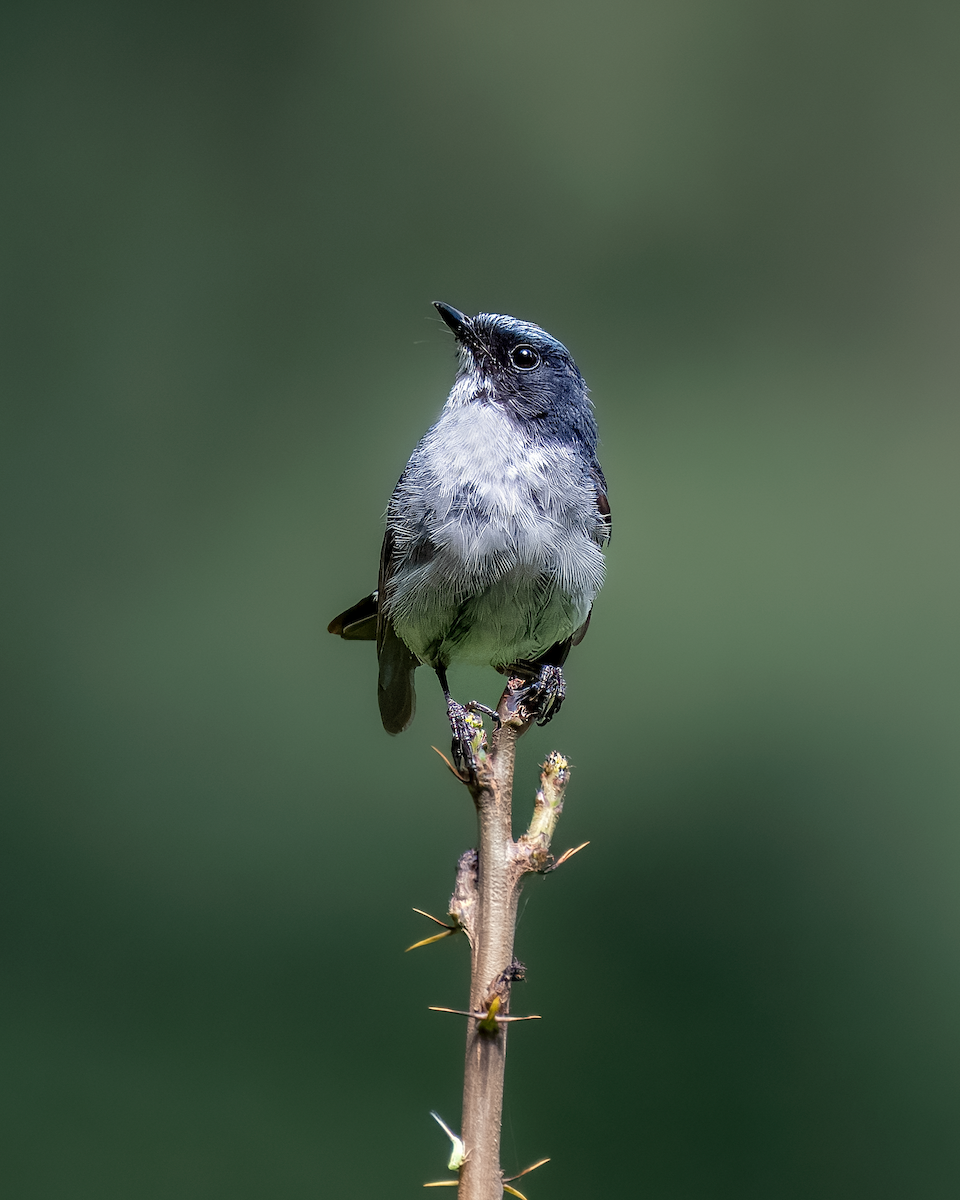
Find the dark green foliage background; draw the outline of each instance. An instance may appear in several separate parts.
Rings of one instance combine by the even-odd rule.
[[[6,8],[0,81],[7,118],[3,336],[7,779],[2,852],[4,1188],[19,1200],[239,1200],[419,1196],[423,1180],[443,1178],[447,1147],[427,1110],[458,1120],[463,1028],[425,1006],[464,1002],[467,947],[451,942],[404,958],[402,946],[429,931],[409,906],[444,911],[457,855],[474,839],[470,809],[428,747],[446,740],[439,690],[424,677],[416,725],[394,742],[378,727],[372,649],[329,639],[325,621],[374,585],[384,503],[411,447],[440,409],[455,361],[431,299],[535,319],[569,345],[594,391],[616,524],[608,579],[588,640],[570,660],[570,698],[559,720],[522,744],[520,809],[530,804],[537,758],[556,745],[576,763],[560,846],[592,839],[588,852],[528,890],[517,945],[530,970],[516,1007],[547,1018],[512,1035],[503,1149],[507,1168],[553,1156],[526,1189],[532,1200],[608,1195],[680,1200],[955,1197],[959,1167],[958,691],[958,8],[955,3],[413,0],[372,3],[39,3]],[[495,700],[495,675],[456,675],[460,695]]]

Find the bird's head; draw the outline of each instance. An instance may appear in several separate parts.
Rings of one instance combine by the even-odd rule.
[[[491,403],[501,406],[523,424],[546,437],[586,439],[592,447],[596,441],[596,429],[586,385],[568,349],[537,325],[510,316],[484,313],[471,317],[440,301],[434,305],[456,338],[460,359],[459,373],[448,403],[454,407],[476,403]]]

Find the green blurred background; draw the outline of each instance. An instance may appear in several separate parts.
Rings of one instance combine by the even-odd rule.
[[[532,318],[569,345],[594,392],[615,519],[608,580],[587,641],[571,658],[562,717],[521,744],[519,810],[530,804],[539,756],[556,746],[576,763],[559,847],[592,840],[576,861],[528,887],[516,946],[530,973],[515,1007],[547,1018],[510,1036],[503,1165],[554,1158],[524,1189],[533,1200],[609,1195],[680,1199],[955,1196],[960,1165],[957,524],[959,6],[949,3],[627,1],[71,4],[8,5],[0,77],[7,123],[3,326],[7,759],[2,878],[5,1191],[20,1200],[414,1197],[444,1170],[448,1147],[427,1110],[458,1123],[463,1025],[425,1006],[464,1003],[468,954],[456,940],[404,957],[402,947],[431,931],[410,906],[444,912],[458,854],[474,841],[470,807],[429,748],[448,736],[438,687],[423,677],[417,723],[393,742],[376,718],[374,650],[328,638],[326,620],[374,586],[384,504],[413,444],[438,412],[455,370],[451,341],[429,301]],[[456,674],[457,694],[495,700],[495,674]]]

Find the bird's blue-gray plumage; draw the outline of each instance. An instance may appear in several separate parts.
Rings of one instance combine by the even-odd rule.
[[[370,637],[375,613],[380,667],[380,705],[385,728],[398,733],[414,716],[413,670],[421,663],[437,669],[446,692],[445,667],[457,660],[535,675],[543,664],[559,669],[570,646],[582,636],[605,571],[601,550],[610,534],[610,515],[604,478],[596,457],[597,429],[584,382],[566,347],[537,326],[508,316],[484,314],[469,318],[446,305],[436,305],[457,338],[460,361],[457,376],[441,416],[415,449],[388,505],[378,592],[331,623],[331,631],[346,637]]]

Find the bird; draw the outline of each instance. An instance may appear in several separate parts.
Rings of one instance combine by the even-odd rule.
[[[414,672],[421,664],[433,669],[443,689],[452,736],[452,754],[458,771],[475,772],[467,714],[484,706],[459,704],[450,694],[446,668],[457,662],[486,665],[522,681],[523,707],[538,724],[546,724],[559,710],[567,692],[562,669],[570,649],[584,638],[604,575],[604,551],[612,531],[606,481],[597,457],[598,432],[586,384],[567,348],[538,325],[507,315],[480,313],[472,317],[441,301],[433,304],[454,336],[459,360],[456,378],[439,418],[416,446],[389,500],[377,589],[333,619],[327,631],[348,640],[376,640],[379,667],[378,698],[383,726],[390,735],[407,729],[415,712]]]

